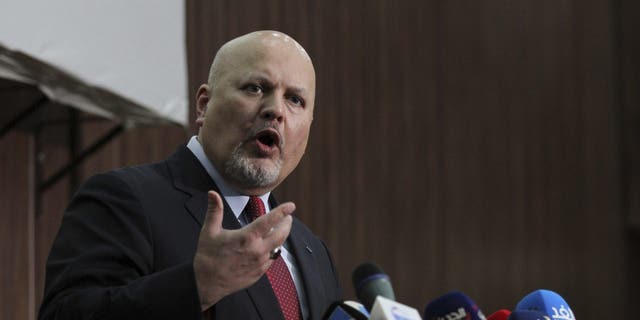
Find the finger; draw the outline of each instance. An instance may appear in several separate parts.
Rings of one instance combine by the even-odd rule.
[[[263,236],[264,244],[265,248],[269,251],[273,250],[275,248],[282,246],[286,240],[290,232],[292,224],[292,218],[290,215],[283,218],[283,219],[272,231],[268,233]]]
[[[280,205],[272,210],[267,214],[257,219],[247,226],[252,230],[263,236],[270,232],[273,229],[287,217],[295,210],[295,204],[291,202],[287,202]]]
[[[269,269],[273,262],[273,260],[268,258],[266,258],[260,269],[261,273],[265,273]]]
[[[204,221],[203,226],[203,230],[207,231],[209,235],[213,236],[219,233],[222,229],[223,211],[223,207],[222,200],[220,196],[217,192],[213,191],[209,191],[207,194],[208,203],[207,210]]]

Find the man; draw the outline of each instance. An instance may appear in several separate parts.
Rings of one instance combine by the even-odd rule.
[[[270,194],[297,166],[305,150],[313,115],[315,92],[315,72],[309,56],[295,40],[280,32],[259,31],[235,39],[222,46],[213,61],[208,81],[199,88],[196,98],[198,135],[164,162],[116,170],[93,177],[77,192],[66,211],[48,260],[45,293],[39,316],[44,319],[201,319],[204,311],[207,319],[319,319],[329,304],[341,296],[336,274],[328,251],[322,242],[291,214],[295,208],[293,203],[277,204]],[[261,217],[263,205],[270,212]]]

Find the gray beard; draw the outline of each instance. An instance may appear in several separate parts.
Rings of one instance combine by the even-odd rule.
[[[241,148],[243,144],[240,144],[235,147],[230,157],[224,165],[224,169],[227,175],[244,187],[265,187],[271,185],[276,182],[282,167],[282,163],[281,159],[277,159],[274,166],[265,167],[261,167],[251,162],[251,159],[244,154]]]

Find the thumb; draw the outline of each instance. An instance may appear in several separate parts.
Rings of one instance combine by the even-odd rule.
[[[203,225],[203,230],[213,236],[219,233],[222,229],[223,211],[223,207],[222,200],[220,196],[217,192],[213,191],[208,191],[207,195],[208,203],[207,209]]]

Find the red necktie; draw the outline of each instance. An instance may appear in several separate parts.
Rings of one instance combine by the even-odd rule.
[[[301,315],[297,292],[292,278],[282,256],[278,256],[273,262],[267,272],[267,276],[271,284],[273,290],[279,302],[282,311],[286,320],[297,320],[301,319]],[[250,222],[265,214],[265,209],[264,204],[260,198],[256,196],[250,196],[249,201],[245,210]]]

